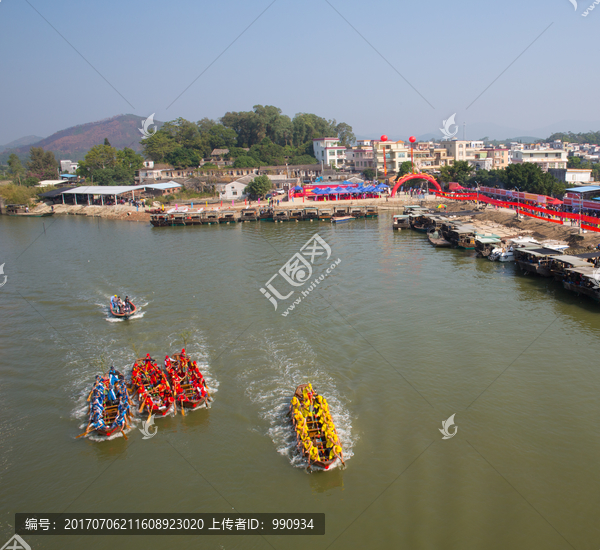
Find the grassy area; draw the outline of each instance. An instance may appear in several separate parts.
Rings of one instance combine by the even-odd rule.
[[[32,187],[20,186],[11,183],[0,186],[0,195],[4,200],[5,204],[31,204],[41,190],[38,188]]]
[[[162,203],[181,201],[185,201],[195,199],[211,199],[215,197],[215,194],[212,192],[197,192],[192,190],[184,189],[178,193],[173,195],[169,195],[157,197],[150,199],[150,203],[154,201]]]

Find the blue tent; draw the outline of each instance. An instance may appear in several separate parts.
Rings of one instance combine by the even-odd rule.
[[[333,190],[334,193],[339,194],[347,193],[347,191],[345,187],[338,186],[337,188]]]
[[[301,191],[304,189],[300,186],[296,186],[292,189],[295,191]]]

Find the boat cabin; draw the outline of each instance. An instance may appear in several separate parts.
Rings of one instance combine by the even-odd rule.
[[[315,207],[306,207],[304,210],[304,219],[310,220],[311,219],[318,219],[319,217],[319,212],[317,208]]]
[[[295,209],[289,211],[289,219],[291,220],[302,221],[304,218],[304,210],[302,209]]]
[[[320,220],[330,220],[333,216],[333,209],[331,208],[320,208],[318,211]]]
[[[488,257],[494,249],[502,246],[502,242],[500,238],[495,236],[477,236],[475,239],[475,249],[478,256],[484,257]]]
[[[237,220],[237,212],[235,211],[222,211],[218,219],[219,223],[235,223]]]
[[[205,213],[202,219],[202,223],[210,225],[219,223],[219,214],[215,211],[211,212],[205,212]]]
[[[288,210],[276,210],[273,217],[274,221],[289,221],[290,217],[290,214]]]
[[[577,267],[565,270],[565,275],[563,281],[563,287],[566,289],[579,294],[584,294],[600,302],[600,273],[598,273],[597,269],[590,265],[589,267]]]
[[[577,268],[583,268],[594,267],[588,260],[576,256],[566,255],[550,257],[549,267],[551,274],[557,282],[563,281],[567,270]]]
[[[522,248],[514,248],[515,261],[523,271],[531,272],[545,277],[549,277],[552,275],[550,269],[550,261],[553,256],[563,255],[562,251],[542,247],[538,248],[532,248],[526,247]]]
[[[350,207],[349,210],[349,215],[350,215],[356,218],[361,218],[365,217],[366,211],[367,210],[363,207],[358,206],[360,207]]]
[[[410,229],[410,216],[406,214],[399,215],[393,215],[393,229],[395,230]]]
[[[256,208],[249,208],[241,211],[240,221],[256,221],[258,218],[258,212]]]

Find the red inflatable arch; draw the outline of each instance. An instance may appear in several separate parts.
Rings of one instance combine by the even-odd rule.
[[[434,178],[427,174],[420,173],[416,174],[409,174],[400,179],[395,185],[391,193],[391,197],[394,197],[396,193],[400,186],[402,186],[406,182],[413,179],[423,179],[428,181],[432,184],[434,188],[441,192],[442,188]]]

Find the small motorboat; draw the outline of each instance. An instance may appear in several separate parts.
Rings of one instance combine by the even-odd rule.
[[[114,317],[127,319],[131,316],[135,314],[138,308],[129,300],[128,303],[123,305],[121,308],[114,308],[112,302],[110,302],[110,312]]]

